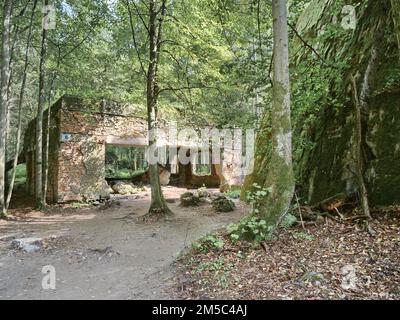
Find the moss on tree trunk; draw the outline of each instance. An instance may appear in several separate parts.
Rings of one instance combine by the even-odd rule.
[[[268,191],[266,196],[258,201],[255,205],[260,215],[267,223],[272,228],[276,227],[280,220],[288,211],[294,192],[294,179],[292,163],[292,137],[290,103],[289,61],[288,56],[288,38],[286,1],[282,0],[274,0],[272,4],[273,11],[274,45],[274,49],[273,104],[271,113],[263,119],[257,140],[256,146],[255,169],[254,174],[245,181],[245,190],[251,190],[251,184],[256,183]]]

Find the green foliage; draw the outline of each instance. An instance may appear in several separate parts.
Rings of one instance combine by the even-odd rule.
[[[280,224],[281,227],[286,230],[293,226],[297,223],[297,218],[293,215],[291,213],[287,213],[283,218]]]
[[[195,273],[199,273],[205,271],[218,271],[223,269],[226,267],[226,263],[224,259],[225,258],[219,258],[217,259],[205,262],[200,263],[194,270]]]
[[[253,128],[263,107],[261,102],[269,93],[264,89],[270,85],[265,72],[271,57],[271,12],[269,4],[261,2],[254,2],[207,0],[167,1],[167,17],[163,34],[163,47],[160,53],[159,74],[158,80],[160,89],[158,116],[164,120],[177,120],[186,125]],[[48,31],[48,45],[45,86],[46,92],[46,106],[65,94],[86,98],[107,99],[137,106],[135,115],[145,117],[146,83],[142,65],[146,68],[149,52],[147,28],[139,18],[138,11],[145,21],[148,17],[148,6],[145,1],[123,1],[91,0],[71,1],[55,0],[50,3],[56,8],[56,28]],[[23,110],[23,130],[35,116],[37,100],[37,86],[39,54],[42,14],[39,3],[35,12],[33,27],[33,39],[29,57],[28,79]],[[13,56],[13,78],[11,92],[11,99],[18,102],[24,59],[24,51],[32,3],[24,0],[19,9],[14,11],[12,39],[17,39]],[[7,148],[7,160],[12,159],[15,148],[15,138],[17,119],[17,107],[12,106],[10,132]],[[132,30],[127,3],[133,13]],[[207,167],[199,167],[200,171],[207,171]]]
[[[226,196],[232,199],[239,199],[241,195],[241,189],[239,188],[232,188],[225,192],[225,194]]]
[[[250,216],[243,219],[237,224],[232,224],[227,228],[230,235],[230,239],[234,242],[242,240],[256,243],[271,240],[274,229],[274,226],[268,225],[267,221],[260,216],[259,206],[270,193],[270,188],[263,188],[256,183],[253,183],[251,190],[247,191],[246,199],[251,205]],[[297,221],[296,217],[289,213],[285,215],[280,223],[280,227],[287,229],[294,225]]]
[[[235,208],[235,203],[230,199],[226,197],[221,195],[214,199],[213,198],[212,205],[215,211],[220,212],[230,212],[234,210]]]
[[[266,221],[255,216],[251,216],[243,219],[237,224],[232,224],[228,226],[227,230],[230,234],[230,238],[234,243],[241,240],[258,243],[271,239],[271,233],[273,229],[272,227],[267,225]]]
[[[373,93],[376,95],[387,90],[400,87],[400,66],[396,65],[396,66],[391,67],[387,72],[385,79],[384,78],[382,89]]]
[[[323,274],[311,271],[307,271],[300,277],[300,281],[307,283],[318,284],[319,284],[325,281],[325,276],[324,278]]]
[[[266,189],[264,189],[256,183],[255,182],[252,186],[252,190],[247,191],[246,197],[247,201],[251,204],[253,204],[258,200],[268,195],[268,190]]]
[[[234,267],[233,263],[227,263],[223,257],[219,257],[210,261],[202,262],[197,266],[193,270],[194,273],[200,273],[205,272],[213,274],[213,279],[215,279],[216,283],[223,288],[228,287],[230,280],[230,274]]]
[[[79,202],[74,202],[71,204],[71,208],[76,209],[81,209],[83,205],[83,203]]]
[[[270,189],[266,188],[263,188],[256,183],[254,183],[251,188],[251,189],[246,192],[246,198],[247,202],[251,205],[250,216],[243,219],[237,224],[232,224],[228,227],[228,231],[230,235],[231,240],[234,242],[242,240],[252,242],[259,243],[266,240],[270,238],[273,230],[273,226],[268,226],[266,221],[259,216],[259,206],[262,201],[270,194]]]
[[[311,241],[315,240],[315,237],[310,234],[306,232],[296,232],[292,234],[295,239],[308,240],[306,241]]]
[[[27,175],[26,165],[25,164],[21,164],[16,167],[15,182],[15,187],[17,188],[21,188],[25,186],[26,185]]]
[[[113,167],[108,165],[107,167],[106,165],[106,178],[109,179],[119,179],[124,180],[133,179],[138,176],[142,175],[147,171],[145,170],[140,170],[134,171],[129,169],[123,168],[118,170]]]
[[[121,147],[110,145],[106,145],[106,178],[115,179],[130,179],[134,178],[143,174],[146,170],[147,165],[144,160],[144,148],[130,147]]]
[[[192,244],[193,249],[199,252],[206,253],[213,250],[220,250],[223,248],[225,244],[223,239],[217,235],[211,234],[209,234],[202,238]]]
[[[269,188],[264,188],[259,185],[256,183],[254,183],[251,189],[246,192],[246,201],[252,206],[250,214],[254,215],[258,215],[260,212],[259,207],[260,205],[267,196],[271,193],[271,189]]]
[[[200,205],[200,197],[191,192],[186,192],[182,194],[181,193],[180,200],[181,204],[183,207],[187,207],[196,206]]]

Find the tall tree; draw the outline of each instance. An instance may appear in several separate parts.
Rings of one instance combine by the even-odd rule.
[[[282,219],[287,213],[294,194],[294,178],[292,160],[292,140],[289,69],[288,45],[287,9],[286,0],[272,0],[273,28],[273,81],[272,108],[268,114],[263,118],[257,139],[256,148],[255,170],[252,176],[246,182],[246,186],[251,181],[257,181],[265,190],[265,196],[258,200],[255,204],[257,211],[262,219],[266,221],[270,231],[274,230]]]
[[[272,4],[273,26],[274,56],[273,67],[273,103],[271,115],[272,131],[272,141],[273,147],[271,151],[271,160],[269,166],[266,183],[271,192],[267,198],[265,205],[264,216],[271,226],[276,225],[287,212],[294,194],[294,179],[292,161],[292,138],[290,96],[289,64],[288,45],[287,6],[286,0],[273,0]]]
[[[7,115],[8,103],[8,89],[10,73],[10,33],[12,9],[13,0],[7,0],[4,2],[3,15],[2,47],[1,62],[1,78],[0,91],[1,89],[0,98],[0,217],[3,218],[6,216],[5,196],[5,181],[6,141]]]
[[[147,116],[149,135],[149,149],[156,145],[157,141],[156,135],[150,134],[157,128],[158,122],[157,116],[159,88],[157,78],[158,68],[162,42],[163,26],[166,14],[166,0],[163,0],[158,8],[156,0],[149,0],[149,20],[148,24],[149,46],[149,60],[147,74],[147,89],[146,93],[147,97]],[[149,214],[172,214],[171,210],[169,209],[162,193],[160,179],[158,169],[158,164],[149,163],[149,176],[151,187],[151,203],[149,211]]]
[[[35,187],[36,205],[38,209],[43,209],[46,203],[46,196],[43,191],[43,122],[43,113],[45,101],[45,67],[47,51],[47,27],[45,22],[47,18],[48,12],[44,12],[43,17],[42,31],[41,44],[40,61],[39,70],[39,90],[38,105],[36,121],[36,141],[35,164]],[[48,6],[48,0],[45,0],[43,5]]]
[[[24,61],[24,65],[22,73],[22,80],[19,94],[18,105],[18,118],[17,131],[16,144],[11,177],[10,184],[8,191],[6,202],[6,211],[8,209],[12,196],[18,162],[19,155],[21,142],[22,122],[22,111],[24,100],[24,96],[25,92],[28,73],[29,59],[29,51],[31,47],[32,37],[32,32],[34,20],[35,12],[38,0],[34,0],[31,14],[26,45],[25,52]]]

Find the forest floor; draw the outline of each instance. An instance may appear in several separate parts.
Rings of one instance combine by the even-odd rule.
[[[179,195],[188,190],[166,186],[163,191],[176,215],[166,221],[144,222],[140,219],[147,211],[150,200],[148,190],[133,196],[116,196],[110,204],[95,206],[73,204],[53,207],[45,213],[33,211],[29,201],[16,201],[19,205],[11,210],[12,215],[10,221],[0,221],[0,299],[276,299],[400,299],[400,208],[394,207],[374,212],[374,221],[370,224],[374,232],[370,234],[354,220],[339,223],[329,219],[306,225],[304,230],[300,225],[280,232],[275,240],[257,247],[244,243],[231,244],[224,231],[227,224],[240,220],[248,211],[247,206],[237,202],[235,212],[216,214],[209,204],[188,208],[179,207]],[[200,250],[190,246],[194,241],[215,230],[225,242],[222,249]],[[35,237],[43,238],[43,246],[39,251],[28,253],[10,247],[12,239]],[[56,290],[42,290],[42,267],[46,265],[53,265],[56,271]]]
[[[373,231],[370,235],[359,225],[353,222],[343,223],[327,220],[315,225],[307,225],[305,230],[300,226],[282,231],[274,241],[255,248],[243,243],[232,245],[226,235],[220,234],[225,241],[224,247],[206,252],[193,249],[178,261],[175,279],[175,293],[177,297],[188,299],[400,299],[400,208],[396,207],[374,212],[374,220],[370,225]]]
[[[230,213],[216,214],[210,205],[206,204],[192,208],[179,207],[179,195],[188,190],[171,187],[165,187],[163,191],[167,199],[176,202],[169,204],[175,215],[167,221],[151,222],[144,223],[140,218],[146,213],[150,203],[149,192],[143,192],[135,196],[119,197],[108,205],[95,207],[76,204],[53,207],[44,213],[31,210],[29,201],[23,202],[11,210],[10,221],[0,221],[0,299],[170,299],[174,262],[184,249],[190,246],[192,241],[214,230],[240,219],[247,211],[246,207],[239,203],[235,211]],[[43,247],[38,251],[29,253],[10,247],[11,240],[28,237],[43,238]],[[56,290],[42,290],[42,267],[47,265],[54,266],[56,271]]]

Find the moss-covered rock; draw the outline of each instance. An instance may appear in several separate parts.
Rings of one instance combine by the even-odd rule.
[[[181,204],[183,207],[198,206],[200,203],[200,198],[196,195],[191,192],[185,192],[180,196],[180,200]]]
[[[200,198],[209,198],[210,196],[210,194],[206,187],[202,187],[197,190],[197,196]]]
[[[114,192],[114,193],[122,195],[129,195],[138,193],[139,191],[133,184],[122,181],[117,181],[112,185],[112,189]]]
[[[212,205],[215,211],[220,212],[229,212],[234,211],[235,207],[235,203],[230,199],[223,195],[221,195],[216,198],[212,200]]]

